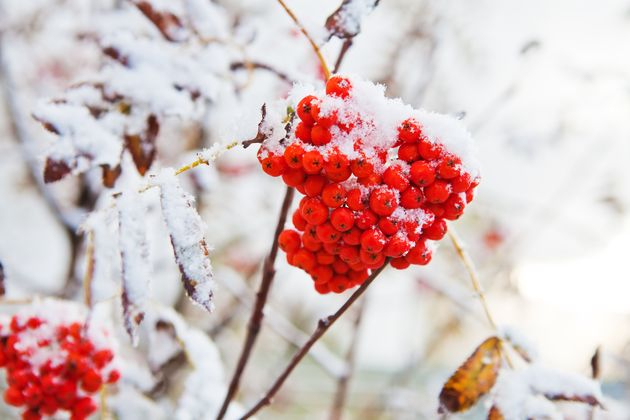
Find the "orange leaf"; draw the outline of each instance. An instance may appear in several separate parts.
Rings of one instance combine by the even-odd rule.
[[[495,405],[493,405],[489,411],[488,413],[487,420],[504,420],[505,418],[499,408]]]
[[[490,337],[481,344],[475,351],[457,370],[444,385],[439,396],[440,402],[440,407],[439,412],[443,413],[445,410],[451,412],[458,412],[466,410],[472,406],[484,395],[489,392],[494,385],[496,381],[501,364],[500,339],[496,337]]]

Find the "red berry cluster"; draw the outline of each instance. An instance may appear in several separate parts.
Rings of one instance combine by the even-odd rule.
[[[25,407],[21,418],[25,420],[34,420],[53,415],[59,410],[68,410],[72,420],[84,420],[97,410],[96,403],[91,395],[97,393],[105,383],[116,383],[121,375],[110,366],[114,356],[111,350],[97,347],[86,335],[85,325],[77,322],[67,324],[53,325],[46,320],[36,316],[29,317],[22,320],[19,316],[14,316],[8,326],[1,326],[0,345],[0,367],[6,368],[8,387],[4,394],[4,400],[7,404],[18,407]]]
[[[428,138],[423,132],[422,124],[412,117],[399,123],[395,140],[366,147],[363,136],[369,132],[372,123],[357,112],[348,111],[353,97],[353,84],[348,78],[334,76],[326,83],[326,95],[333,105],[313,95],[306,96],[299,103],[296,111],[299,121],[282,152],[262,146],[258,156],[263,169],[269,175],[282,178],[285,184],[295,188],[304,196],[292,218],[295,229],[284,230],[279,237],[279,245],[287,254],[288,262],[310,274],[319,293],[340,292],[364,282],[371,270],[382,266],[389,257],[394,268],[404,269],[412,264],[425,265],[431,260],[431,252],[426,240],[440,240],[447,231],[446,220],[454,220],[461,216],[467,203],[471,201],[478,180],[465,171],[459,158],[445,150],[441,144]],[[343,140],[351,143],[352,154],[341,152],[348,149]]]

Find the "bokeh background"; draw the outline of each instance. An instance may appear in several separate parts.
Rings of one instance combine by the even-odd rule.
[[[630,419],[629,387],[630,245],[630,63],[626,44],[630,36],[630,2],[617,0],[491,1],[384,0],[366,19],[340,70],[387,85],[387,96],[400,97],[410,105],[460,117],[476,139],[483,177],[475,200],[455,226],[477,266],[493,315],[501,326],[515,330],[536,348],[541,364],[590,376],[590,358],[601,347],[602,383],[608,410],[595,413],[597,419]],[[85,241],[76,230],[87,213],[105,204],[98,171],[45,186],[41,180],[42,162],[53,137],[30,117],[39,101],[60,96],[69,85],[92,78],[108,62],[95,41],[104,34],[125,32],[159,38],[134,8],[124,1],[52,0],[0,1],[0,258],[6,270],[9,296],[52,295],[79,299]],[[355,335],[354,320],[363,312],[356,344],[356,367],[351,381],[347,418],[437,419],[437,396],[444,380],[491,331],[452,244],[445,239],[428,267],[386,272],[368,291],[366,299],[337,324],[287,383],[271,407],[260,414],[261,419],[327,418],[340,365]],[[268,250],[284,186],[260,172],[253,148],[228,152],[214,166],[195,169],[182,181],[195,195],[207,231],[217,283],[215,313],[209,316],[191,305],[182,294],[178,273],[158,213],[147,214],[156,234],[151,248],[154,267],[152,300],[176,307],[192,325],[206,331],[218,347],[228,378],[238,356],[263,258]],[[202,67],[216,76],[217,92],[197,117],[168,119],[158,138],[158,166],[178,166],[194,160],[194,151],[219,141],[254,137],[261,103],[283,97],[291,85],[272,71],[239,69],[233,63],[262,63],[297,81],[317,83],[318,65],[307,43],[275,1],[265,0],[220,0],[215,3],[221,12],[212,24],[223,42],[206,46]],[[246,372],[239,399],[246,407],[256,400],[318,318],[335,310],[348,296],[316,295],[303,272],[288,266],[281,256],[268,312],[255,355]],[[289,0],[290,6],[314,35],[320,36],[325,18],[338,7],[338,1]],[[102,274],[99,298],[105,303],[118,293],[116,269]],[[341,43],[334,39],[322,48],[329,63],[335,60]],[[566,418],[589,418],[589,410],[566,406]],[[481,419],[479,409],[462,417]]]

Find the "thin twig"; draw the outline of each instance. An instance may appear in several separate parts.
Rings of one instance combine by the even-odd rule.
[[[480,301],[486,317],[492,329],[499,335],[499,329],[491,313],[476,270],[472,259],[461,242],[456,232],[451,225],[448,232],[449,236],[457,254],[466,268],[470,278],[472,286]],[[510,358],[506,351],[502,351],[503,357],[510,368],[514,367]],[[501,343],[505,342],[501,339]]]
[[[342,63],[348,51],[353,44],[353,40],[352,38],[348,38],[344,40],[337,59],[333,70],[333,74],[336,74],[339,70]]]
[[[92,282],[94,274],[94,234],[92,230],[87,233],[87,242],[85,254],[86,265],[83,280],[84,303],[87,307],[92,308],[93,304],[92,287]]]
[[[233,70],[245,69],[247,70],[254,69],[258,69],[265,70],[275,75],[280,79],[292,85],[295,81],[285,73],[276,69],[270,65],[264,63],[247,61],[245,62],[235,62],[230,65],[230,69]]]
[[[264,309],[267,299],[275,274],[275,269],[274,265],[278,252],[278,238],[286,222],[287,216],[294,194],[294,188],[287,187],[284,199],[280,211],[272,245],[268,257],[266,258],[263,266],[261,283],[251,315],[245,340],[236,368],[233,375],[221,408],[217,416],[217,420],[221,420],[225,415],[229,405],[238,390],[241,378],[244,370],[250,357],[261,326],[264,315]]]
[[[371,275],[366,280],[333,315],[320,319],[316,329],[307,342],[296,352],[291,360],[263,397],[248,411],[241,417],[241,420],[247,419],[255,414],[261,409],[271,403],[272,399],[299,363],[306,355],[310,349],[328,330],[366,290],[374,280],[384,269],[389,263],[389,258],[383,266],[373,271]]]
[[[350,344],[345,358],[346,364],[346,369],[343,374],[339,377],[336,390],[330,417],[331,420],[341,420],[348,393],[349,382],[354,372],[356,350],[360,332],[363,316],[367,302],[367,298],[364,298],[358,309],[353,327],[353,331]]]
[[[329,79],[331,75],[330,71],[322,54],[319,48],[297,17],[285,3],[283,0],[277,0],[296,25],[308,40],[311,45],[321,64],[324,73],[325,81]]]

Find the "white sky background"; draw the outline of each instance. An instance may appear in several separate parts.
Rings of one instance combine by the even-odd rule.
[[[535,342],[542,358],[551,365],[586,374],[590,357],[597,346],[617,354],[630,338],[627,331],[630,308],[630,218],[630,85],[630,4],[624,1],[454,1],[385,0],[369,18],[341,70],[392,83],[388,91],[415,106],[450,114],[466,112],[464,119],[478,143],[483,179],[477,199],[457,226],[477,262],[498,322],[515,326]],[[480,309],[468,289],[467,277],[444,242],[432,267],[391,274],[372,289],[358,357],[363,368],[382,370],[401,368],[435,327],[434,294],[420,300],[415,279],[421,277],[461,295],[472,308]],[[9,137],[4,112],[0,116],[0,257],[12,278],[43,290],[61,281],[68,256],[67,241],[34,190],[24,188],[26,172],[19,150]],[[234,182],[224,197],[227,207],[201,214],[209,225],[209,240],[227,241],[225,226],[239,226],[247,214],[261,215],[248,226],[256,232],[249,247],[263,253],[272,230],[273,213],[281,191],[260,173],[244,180]],[[261,30],[252,47],[252,56],[293,72],[308,72],[292,61],[307,62],[312,59],[305,41],[302,49],[277,39],[276,32]],[[275,285],[274,302],[284,302],[289,295],[314,314],[335,308],[342,299],[315,296],[294,269],[281,265],[277,277],[291,280]],[[435,361],[439,367],[456,365],[490,332],[480,323],[469,320],[464,325],[471,328],[451,340]],[[290,29],[290,20],[279,11],[252,0],[224,1],[229,8],[261,12],[251,19]],[[309,28],[318,26],[336,6],[336,1],[289,1]],[[24,91],[24,102],[32,105],[37,97],[58,93],[61,87],[52,79]],[[506,238],[495,252],[483,247],[482,238],[489,228],[498,228]],[[394,56],[401,35],[421,31],[435,42],[433,54],[427,37],[406,43]],[[255,84],[252,92],[245,94],[250,106],[269,93]],[[334,43],[323,50],[331,63],[338,45]],[[253,158],[253,153],[225,159],[230,163]],[[66,47],[62,42],[46,54],[60,54]],[[37,78],[37,72],[25,72],[26,83]],[[89,51],[76,59],[91,62]],[[173,294],[177,287],[166,286],[164,294]],[[26,53],[17,64],[18,68],[28,62]],[[258,209],[247,198],[258,200]],[[23,2],[9,1],[11,8]],[[257,112],[247,120],[257,121]]]

